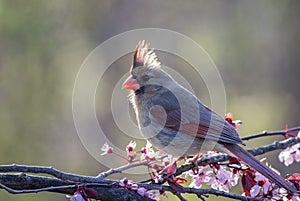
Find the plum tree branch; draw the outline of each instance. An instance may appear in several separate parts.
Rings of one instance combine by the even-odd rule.
[[[269,136],[280,135],[291,135],[295,134],[300,131],[300,127],[294,127],[289,129],[277,131],[273,131],[267,132],[269,131],[264,131],[260,133],[254,134],[241,138],[243,140],[248,140],[256,138]]]
[[[272,151],[286,148],[295,144],[300,143],[300,138],[296,137],[292,137],[294,138],[289,138],[280,142],[276,141],[268,145],[262,146],[249,150],[248,150],[251,154],[255,156],[264,154],[265,153]],[[204,166],[213,163],[223,162],[229,160],[231,157],[228,155],[224,154],[220,154],[220,155],[208,157],[202,157],[196,161],[197,166]],[[177,170],[175,174],[177,176],[185,172],[194,168],[195,166],[195,162],[190,162],[192,163],[185,164],[177,168]]]
[[[47,191],[66,194],[73,194],[77,189],[78,185],[83,185],[96,191],[98,196],[97,199],[104,200],[151,200],[150,198],[142,196],[131,190],[120,185],[119,180],[103,179],[109,175],[122,172],[124,170],[143,165],[148,165],[149,163],[145,161],[138,161],[101,173],[95,177],[68,173],[58,170],[52,167],[19,165],[14,164],[10,165],[0,165],[0,187],[8,192],[13,194],[28,193]],[[185,193],[194,194],[198,196],[201,199],[208,194],[213,195],[227,197],[239,200],[252,200],[254,199],[249,197],[213,189],[184,188]],[[293,137],[282,141],[272,143],[268,145],[262,146],[249,150],[250,153],[254,155],[260,155],[275,150],[282,149],[295,144],[300,143],[300,138]],[[185,198],[169,186],[147,183],[137,183],[138,187],[143,187],[150,190],[168,191],[176,195],[179,199],[184,200]],[[230,156],[223,154],[215,156],[207,157],[203,157],[197,160],[197,165],[203,166],[212,163],[222,162],[228,160]],[[195,163],[188,163],[177,168],[175,175],[179,175],[193,168]],[[42,176],[38,174],[44,174]]]
[[[69,181],[65,181],[61,179],[39,176],[27,175],[23,173],[19,174],[0,174],[0,187],[13,194],[31,193],[35,193],[45,191],[67,194],[72,195],[77,189],[77,183]],[[97,192],[97,200],[108,201],[114,200],[119,201],[129,200],[144,201],[149,201],[152,199],[145,197],[141,196],[135,192],[119,187],[114,184],[118,182],[117,180],[100,180],[96,183],[86,183],[82,182],[85,186],[94,190]],[[86,181],[86,176],[81,177],[82,181]],[[94,179],[94,177],[90,177],[90,181]]]
[[[76,185],[71,182],[67,182],[60,179],[22,174],[0,174],[0,187],[13,194],[31,193],[35,193],[39,192],[46,191],[69,194],[73,194],[76,190]],[[118,185],[118,180],[113,180],[103,179],[95,183],[85,183],[84,186],[93,189],[97,191],[98,195],[97,199],[104,200],[129,200],[126,198],[131,197],[130,201],[131,200],[152,200],[148,198],[138,195],[138,194],[127,189],[125,189]],[[184,188],[186,193],[200,195],[212,194],[213,195],[227,197],[239,200],[256,200],[249,197],[222,191],[210,188],[206,189]],[[139,186],[149,189],[165,191],[171,192],[176,194],[177,192],[169,186],[153,184],[135,183]]]
[[[97,182],[98,179],[96,178],[80,175],[73,174],[60,171],[52,167],[38,166],[30,166],[13,164],[11,165],[0,165],[0,172],[15,172],[30,173],[47,174],[55,177],[56,178],[61,179],[65,181],[82,182]]]

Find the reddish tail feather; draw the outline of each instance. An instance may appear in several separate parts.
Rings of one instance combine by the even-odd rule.
[[[236,144],[224,144],[225,148],[227,149],[241,160],[260,173],[270,180],[275,183],[281,187],[285,188],[287,190],[292,193],[296,193],[297,189],[292,184],[285,180],[279,175],[272,170],[272,169],[268,167],[257,159],[247,151],[238,145]]]

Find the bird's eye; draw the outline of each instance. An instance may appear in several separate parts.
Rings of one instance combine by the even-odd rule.
[[[147,75],[143,75],[142,78],[144,81],[147,81],[151,78]]]

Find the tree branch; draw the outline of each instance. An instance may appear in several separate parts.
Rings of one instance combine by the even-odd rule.
[[[248,140],[260,137],[273,136],[277,135],[281,135],[292,134],[300,131],[300,127],[293,127],[295,128],[286,129],[288,130],[272,131],[270,132],[264,131],[260,133],[254,134],[241,138],[243,140]]]
[[[76,185],[59,179],[52,178],[40,176],[35,176],[23,174],[0,174],[0,187],[4,189],[13,194],[28,193],[35,193],[43,191],[47,191],[68,194],[73,194],[76,190]],[[147,201],[152,199],[145,197],[141,196],[136,193],[129,190],[125,189],[118,185],[118,180],[106,180],[101,180],[96,183],[87,183],[83,185],[86,187],[91,188],[96,191],[97,191],[98,195],[97,199],[104,200],[102,201],[111,200],[123,201],[126,200],[143,200]],[[211,188],[205,189],[188,188],[184,188],[186,193],[200,195],[212,194],[213,195],[227,197],[239,200],[255,200],[249,197],[222,191],[216,190]],[[172,193],[176,194],[177,192],[169,186],[153,184],[136,183],[139,187],[143,187],[149,189],[172,192]]]
[[[68,182],[59,179],[40,176],[35,176],[23,174],[0,174],[0,187],[13,194],[28,193],[35,193],[45,191],[54,192],[72,195],[77,189],[76,187],[76,183]],[[132,191],[117,187],[119,186],[114,184],[119,181],[113,180],[104,180],[97,183],[87,183],[83,185],[96,191],[98,195],[97,200],[108,201],[114,200],[118,201],[130,200],[143,201],[150,201],[151,199],[140,195]],[[90,176],[91,180],[94,178]],[[85,181],[86,179],[83,177]]]
[[[46,174],[51,175],[55,177],[66,181],[81,182],[97,182],[98,179],[97,178],[80,175],[73,174],[60,171],[52,167],[38,166],[30,166],[13,164],[11,165],[0,165],[0,172],[20,172]]]
[[[88,187],[96,191],[98,195],[97,199],[106,200],[115,200],[119,201],[128,200],[151,200],[150,198],[142,196],[135,192],[121,185],[119,180],[109,180],[104,178],[112,174],[118,173],[130,168],[143,165],[148,165],[149,161],[136,161],[123,166],[100,173],[97,177],[78,175],[64,172],[51,167],[16,165],[0,165],[0,172],[5,173],[5,174],[0,174],[0,187],[13,194],[40,192],[41,191],[47,191],[68,194],[73,194],[77,189],[77,185]],[[209,194],[219,196],[227,197],[240,200],[255,200],[249,197],[222,191],[217,190],[210,188],[206,189],[184,188],[185,193],[194,194],[203,199],[202,196],[206,196]],[[254,155],[258,155],[275,150],[282,149],[300,142],[300,138],[294,137],[282,141],[259,147],[258,147],[248,151]],[[135,183],[139,187],[143,187],[150,190],[168,191],[176,195],[179,199],[183,200],[186,199],[177,193],[172,187],[164,185],[141,183]],[[197,165],[203,166],[212,163],[222,162],[228,160],[230,156],[223,154],[210,157],[203,157],[197,160]],[[175,174],[176,176],[194,168],[194,163],[189,163],[178,167]],[[50,176],[31,175],[29,174],[45,174]],[[18,174],[7,174],[9,172],[14,173],[18,172]],[[24,173],[29,173],[28,175]]]
[[[274,142],[268,145],[262,146],[249,150],[248,150],[253,156],[261,155],[268,152],[281,149],[284,149],[295,144],[300,143],[300,138],[296,137],[292,138],[290,138],[279,142],[277,141]],[[220,154],[220,155],[208,157],[202,157],[195,162],[199,166],[204,166],[213,163],[223,162],[228,160],[232,157],[231,156],[224,154]],[[194,168],[195,167],[195,163],[191,162],[192,163],[185,164],[177,168],[177,170],[175,174],[175,176],[177,176],[185,172]]]

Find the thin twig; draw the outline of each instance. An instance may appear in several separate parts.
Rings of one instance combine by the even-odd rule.
[[[156,160],[150,161],[145,161],[147,160],[141,161],[134,161],[127,164],[126,165],[115,168],[109,169],[108,171],[100,173],[97,177],[97,178],[102,179],[108,177],[110,175],[117,173],[121,173],[126,170],[130,169],[134,167],[143,166],[148,166],[161,160],[167,157],[169,155],[164,155],[160,157],[159,156]]]
[[[76,188],[76,185],[57,186],[52,186],[43,188],[35,189],[19,190],[13,189],[1,183],[0,182],[0,187],[4,189],[8,192],[12,194],[19,194],[32,193],[36,193],[46,191],[52,191],[60,189],[69,189]]]
[[[73,174],[64,172],[56,169],[52,167],[38,166],[29,166],[23,165],[13,164],[11,165],[0,165],[0,172],[16,172],[44,174],[46,174],[51,175],[55,177],[66,181],[81,182],[97,182],[98,179],[99,181],[99,178]]]
[[[204,197],[202,196],[204,195],[199,195],[198,193],[197,197],[202,201],[206,201]]]
[[[130,169],[134,167],[141,166],[148,166],[149,164],[149,162],[147,161],[135,161],[137,162],[133,162],[126,164],[126,165],[115,168],[113,168],[105,172],[100,173],[97,177],[98,178],[102,179],[107,177],[108,176],[116,173],[120,173],[124,171],[125,170]]]
[[[248,140],[261,137],[271,136],[280,135],[284,135],[299,131],[300,131],[300,127],[293,127],[295,128],[291,128],[287,130],[273,131],[269,131],[271,132],[264,131],[260,133],[254,134],[241,138],[243,140]]]

